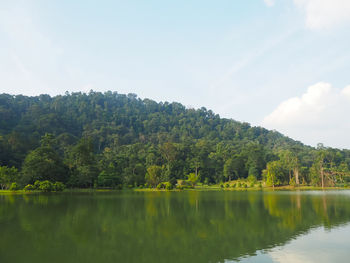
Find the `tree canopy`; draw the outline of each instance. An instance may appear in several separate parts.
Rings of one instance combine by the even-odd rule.
[[[174,184],[177,179],[185,179],[192,172],[200,182],[215,183],[252,176],[262,180],[263,176],[275,184],[301,183],[311,183],[324,186],[347,181],[350,161],[350,151],[327,148],[321,145],[317,148],[306,146],[277,132],[224,118],[203,107],[199,109],[187,108],[179,103],[158,102],[148,99],[140,99],[134,94],[125,95],[110,91],[103,93],[92,91],[88,93],[69,93],[53,97],[46,95],[31,97],[19,95],[0,94],[0,167],[15,167],[18,171],[18,181],[22,184],[32,183],[36,180],[46,180],[62,182],[72,187],[113,187],[119,185],[142,185],[149,181],[154,186],[153,171],[157,166],[157,177]]]

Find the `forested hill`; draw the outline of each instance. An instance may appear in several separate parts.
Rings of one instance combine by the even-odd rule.
[[[218,182],[236,178],[245,178],[251,174],[259,179],[268,162],[279,159],[279,153],[283,150],[287,150],[299,156],[300,166],[311,167],[313,160],[310,154],[314,149],[282,135],[278,132],[223,118],[207,109],[189,109],[179,103],[157,102],[147,99],[140,99],[134,94],[123,95],[116,92],[92,92],[88,93],[74,93],[52,97],[45,95],[31,97],[16,95],[0,94],[0,166],[14,166],[20,170],[24,183],[32,183],[36,179],[46,179],[62,181],[73,186],[87,187],[98,182],[102,184],[114,183],[130,185],[144,184],[148,167],[159,167],[159,176],[168,181],[184,178],[191,173],[196,173],[203,182]],[[348,152],[341,151],[339,164],[348,158]],[[54,161],[45,163],[44,156]],[[53,167],[57,167],[56,172],[50,172]]]

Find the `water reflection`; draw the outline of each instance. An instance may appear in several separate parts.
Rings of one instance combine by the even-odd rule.
[[[283,246],[276,247],[272,249],[264,251],[258,251],[256,256],[248,257],[243,257],[239,259],[239,262],[244,263],[266,262],[293,263],[308,263],[315,262],[319,263],[338,262],[349,262],[349,252],[350,246],[349,242],[350,230],[350,225],[345,225],[331,230],[333,231],[328,230],[323,227],[320,227],[311,231],[306,235],[294,239]],[[226,260],[227,263],[236,261]]]
[[[191,192],[147,192],[143,193],[127,192],[71,194],[12,196],[0,196],[0,262],[157,262],[218,262],[242,260],[242,256],[247,256],[246,260],[260,260],[252,262],[274,262],[278,256],[278,251],[270,249],[283,246],[294,239],[301,240],[300,235],[320,226],[329,230],[350,221],[349,191],[324,192]],[[326,242],[328,247],[334,245]],[[265,253],[266,249],[272,253]]]

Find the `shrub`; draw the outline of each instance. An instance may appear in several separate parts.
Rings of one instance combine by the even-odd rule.
[[[256,176],[255,176],[251,174],[250,174],[247,179],[250,183],[254,185],[257,181],[257,180]]]
[[[253,183],[254,182],[250,183],[250,187],[254,187],[256,185]]]
[[[35,180],[34,187],[35,190],[40,190],[40,183],[41,183],[38,179],[36,182]]]
[[[247,188],[247,184],[243,183],[242,186],[243,188]]]
[[[65,185],[61,182],[55,182],[53,185],[53,191],[63,191],[65,189]]]
[[[241,182],[238,182],[237,185],[238,188],[242,187],[241,186]]]
[[[226,188],[229,188],[230,186],[227,182],[225,185]]]
[[[232,186],[232,188],[235,188],[236,187],[236,183],[235,182]]]
[[[296,186],[295,178],[293,178],[295,177],[291,178],[289,183],[291,187],[292,185],[293,187]]]
[[[163,183],[159,183],[156,188],[159,190],[159,189],[163,189]]]
[[[10,187],[9,190],[14,191],[19,190],[19,187],[17,183],[13,182]]]
[[[35,190],[35,189],[34,185],[30,184],[29,184],[24,187],[24,191],[31,191]]]
[[[120,190],[124,189],[123,188],[123,185],[121,184],[119,184],[115,186],[115,189]]]
[[[173,189],[173,185],[169,182],[165,182],[164,185],[165,185],[165,189],[168,190],[172,190]]]
[[[40,183],[39,190],[43,191],[44,192],[51,192],[53,189],[53,185],[50,181],[46,180],[41,182]]]
[[[177,185],[176,188],[180,190],[183,190],[184,188],[184,186],[182,185]]]

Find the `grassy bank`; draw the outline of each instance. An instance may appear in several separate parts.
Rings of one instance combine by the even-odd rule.
[[[260,186],[248,187],[221,187],[221,185],[198,185],[193,188],[177,189],[175,188],[171,190],[152,188],[135,188],[119,190],[115,189],[66,189],[62,192],[69,193],[75,192],[79,193],[104,192],[125,191],[148,192],[165,192],[170,191],[174,192],[189,191],[307,191],[307,190],[311,191],[318,190],[316,191],[325,190],[350,190],[350,187],[323,187],[325,188],[314,186],[278,186],[274,187],[266,186],[258,187]],[[25,194],[44,193],[41,191],[29,191],[19,190],[15,191],[7,190],[0,190],[0,195],[16,195]]]

